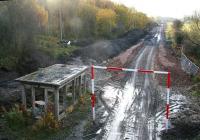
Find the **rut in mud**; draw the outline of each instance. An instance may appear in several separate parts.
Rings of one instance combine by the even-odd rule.
[[[103,139],[113,140],[126,139],[149,139],[150,135],[154,135],[152,131],[153,130],[149,130],[148,120],[151,115],[156,113],[154,107],[156,102],[154,101],[156,97],[156,93],[151,83],[152,75],[147,75],[140,73],[132,73],[131,77],[126,83],[123,89],[115,89],[115,92],[117,92],[118,96],[117,102],[114,108],[114,112],[110,117],[104,129],[105,134],[103,135]],[[153,64],[153,60],[156,51],[157,45],[151,45],[151,46],[146,43],[144,48],[140,51],[135,63],[131,64],[131,68],[137,68],[152,69]],[[155,42],[156,38],[152,38]]]

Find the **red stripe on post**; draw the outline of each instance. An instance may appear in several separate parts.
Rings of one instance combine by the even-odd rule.
[[[167,88],[170,88],[171,84],[171,76],[170,72],[168,72],[167,79]]]
[[[166,119],[169,119],[169,110],[170,112],[169,108],[170,110],[170,105],[168,103],[166,106]]]
[[[139,69],[138,72],[147,73],[153,73],[155,71],[151,70],[147,70]]]
[[[93,108],[95,106],[96,98],[95,94],[91,94],[91,102]]]
[[[122,71],[123,69],[122,68],[114,67],[107,67],[107,70],[118,71]]]
[[[94,65],[92,65],[91,68],[91,79],[94,79]]]

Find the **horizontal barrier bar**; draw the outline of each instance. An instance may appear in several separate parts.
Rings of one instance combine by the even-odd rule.
[[[114,67],[110,67],[98,66],[94,66],[94,68],[99,69],[101,69],[113,71],[122,71],[133,72],[148,73],[163,74],[167,74],[171,72],[161,71],[148,70],[142,69],[132,69],[126,68]]]

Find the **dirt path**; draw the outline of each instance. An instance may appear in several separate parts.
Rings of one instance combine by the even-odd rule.
[[[144,46],[144,41],[141,41],[141,42],[136,45],[135,45],[128,49],[124,52],[115,57],[109,62],[108,61],[108,66],[113,66],[124,67],[128,66],[128,63],[129,65],[137,54],[138,54],[139,50],[141,50]]]
[[[188,85],[187,86],[192,84],[193,83],[189,81],[191,80],[189,75],[184,72],[181,68],[181,64],[179,59],[175,56],[174,55],[172,49],[170,48],[165,47],[162,42],[159,48],[158,53],[156,57],[157,62],[156,63],[156,69],[160,69],[164,70],[169,71],[171,72],[172,82],[172,86],[177,87],[182,87],[186,85]]]
[[[129,79],[127,81],[124,86],[118,89],[116,88],[111,91],[112,88],[108,87],[104,87],[105,94],[108,94],[112,92],[112,96],[116,96],[116,103],[113,108],[114,108],[113,113],[110,115],[108,120],[102,131],[102,136],[100,139],[116,140],[127,139],[131,139],[135,140],[139,139],[144,140],[152,139],[156,136],[154,128],[150,128],[149,121],[150,116],[155,116],[156,111],[155,104],[155,100],[159,100],[155,93],[156,89],[154,89],[151,80],[152,76],[136,73],[132,73],[134,74],[129,75]],[[157,43],[158,36],[157,38],[156,34],[150,41],[146,41],[144,45],[145,47],[139,51],[135,61],[133,61],[129,67],[134,68],[152,69],[154,60],[153,61],[157,47],[156,48],[157,44],[149,45],[151,41]],[[127,56],[126,53],[120,56]],[[109,99],[111,95],[107,95]],[[106,95],[103,97],[106,98]],[[157,122],[152,122],[155,123]]]

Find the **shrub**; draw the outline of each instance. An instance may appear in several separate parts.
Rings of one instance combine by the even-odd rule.
[[[37,122],[33,125],[32,129],[35,131],[45,130],[50,131],[52,130],[55,131],[59,128],[59,123],[55,118],[52,112],[48,112],[43,116],[42,117],[42,118],[36,121]]]
[[[85,104],[84,96],[82,95],[81,94],[79,101],[80,100],[81,105],[82,104]]]
[[[200,76],[192,76],[192,81],[196,83],[199,83],[200,81]]]
[[[192,94],[192,96],[199,97],[200,97],[200,91],[193,91]]]
[[[74,106],[72,105],[70,105],[66,110],[67,113],[72,113],[74,109]]]
[[[16,106],[10,111],[5,114],[5,119],[8,127],[12,129],[13,130],[17,130],[22,128],[25,127],[26,122],[22,111],[20,109],[18,105],[14,105]]]

